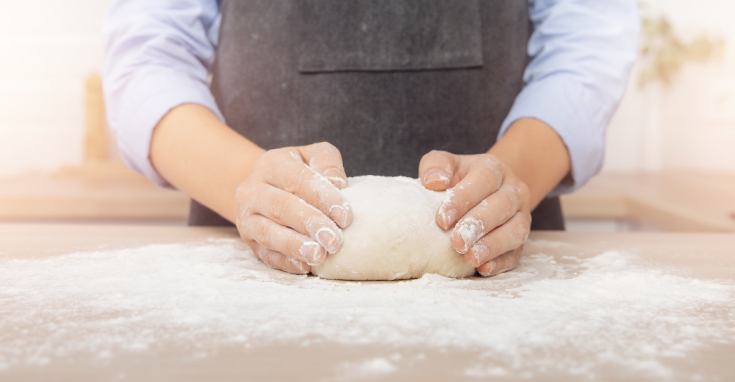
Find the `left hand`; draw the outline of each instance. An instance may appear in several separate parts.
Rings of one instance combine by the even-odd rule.
[[[436,191],[442,191],[453,188],[450,194],[437,212],[436,221],[440,228],[446,231],[455,226],[451,237],[451,245],[483,276],[490,276],[513,269],[518,263],[523,246],[529,236],[531,221],[531,198],[528,186],[504,163],[496,156],[491,154],[457,155],[442,151],[432,151],[422,158],[419,168],[419,176],[425,188]]]

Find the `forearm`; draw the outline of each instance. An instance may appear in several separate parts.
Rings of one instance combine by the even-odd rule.
[[[250,173],[256,161],[265,151],[224,124],[207,108],[196,104],[184,104],[173,109],[164,116],[154,129],[150,149],[151,162],[158,173],[170,183],[191,197],[234,223],[236,216],[235,192],[238,186]]]
[[[564,143],[557,133],[549,126],[539,120],[530,118],[522,118],[513,123],[502,137],[488,152],[498,157],[506,163],[520,179],[524,181],[529,188],[531,195],[531,204],[533,209],[569,172],[571,167],[569,153]]]

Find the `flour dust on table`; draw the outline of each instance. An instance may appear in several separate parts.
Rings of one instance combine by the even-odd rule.
[[[455,279],[430,274],[416,280],[386,283],[333,281],[275,271],[261,264],[239,240],[230,239],[191,244],[155,245],[129,249],[76,253],[39,259],[0,259],[0,374],[21,368],[63,365],[81,358],[111,360],[136,354],[150,358],[167,349],[176,349],[204,360],[227,348],[265,349],[275,343],[301,348],[325,346],[386,346],[388,353],[372,355],[370,361],[343,364],[335,373],[399,375],[408,362],[420,362],[420,354],[409,357],[409,351],[434,352],[471,351],[467,364],[454,372],[467,378],[497,375],[527,377],[553,373],[595,379],[610,371],[654,378],[669,378],[691,353],[715,343],[726,347],[735,344],[735,335],[727,324],[735,319],[735,287],[734,283],[691,278],[645,266],[635,255],[610,251],[588,259],[553,258],[538,251],[522,257],[518,270],[498,277]],[[675,374],[683,379],[696,376]]]
[[[425,274],[437,274],[449,277],[461,278],[473,275],[476,270],[450,245],[450,232],[443,231],[435,222],[435,217],[448,192],[431,191],[423,187],[418,179],[398,177],[362,176],[349,178],[347,187],[339,192],[351,206],[354,216],[351,226],[344,230],[344,243],[338,253],[330,254],[322,264],[312,267],[312,273],[322,278],[348,280],[389,280],[419,278]]]

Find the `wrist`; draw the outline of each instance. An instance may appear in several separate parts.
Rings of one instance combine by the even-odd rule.
[[[256,161],[265,151],[250,141],[241,136],[220,121],[212,111],[205,107],[193,104],[184,104],[173,109],[163,117],[154,130],[150,150],[150,158],[153,165],[160,175],[177,188],[230,221],[235,222],[235,196],[237,187],[250,174]]]
[[[529,187],[532,209],[571,171],[571,163],[568,151],[562,139],[550,126],[539,120],[531,118],[523,118],[514,122],[500,139],[487,153],[497,156]]]

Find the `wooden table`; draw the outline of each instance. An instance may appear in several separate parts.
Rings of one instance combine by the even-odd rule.
[[[80,167],[67,167],[54,174],[33,173],[0,180],[0,221],[30,221],[41,222],[62,221],[91,222],[95,221],[144,223],[157,222],[183,224],[188,216],[189,199],[181,192],[159,188],[140,175],[127,169],[121,164],[88,164]],[[631,219],[669,231],[686,232],[735,232],[735,174],[600,174],[575,193],[561,197],[564,216],[569,219]]]
[[[16,358],[15,363],[0,370],[0,380],[16,381],[33,380],[180,380],[475,380],[479,378],[555,380],[690,380],[735,380],[735,256],[735,234],[620,233],[614,234],[533,233],[524,250],[524,265],[494,280],[473,278],[468,281],[426,280],[357,284],[285,275],[251,261],[238,265],[247,276],[222,278],[234,289],[242,283],[270,283],[289,293],[310,296],[305,290],[325,296],[351,288],[379,288],[389,294],[409,288],[428,288],[439,297],[453,289],[482,294],[476,307],[453,305],[439,298],[433,304],[447,304],[446,309],[462,309],[465,315],[482,312],[501,302],[513,308],[495,314],[519,314],[535,306],[530,301],[544,295],[539,303],[551,301],[548,312],[560,312],[558,306],[575,302],[564,296],[578,293],[581,300],[608,281],[612,299],[630,307],[606,304],[572,311],[569,317],[548,317],[536,327],[516,328],[511,317],[506,317],[503,329],[517,334],[515,346],[508,349],[522,365],[518,368],[497,348],[491,357],[486,349],[469,340],[466,346],[421,344],[402,344],[400,330],[396,342],[386,339],[361,343],[334,342],[329,338],[299,339],[277,336],[278,340],[244,344],[223,343],[218,334],[224,330],[208,318],[182,323],[181,336],[210,324],[206,335],[187,342],[173,341],[179,332],[168,332],[165,325],[145,333],[145,318],[137,320],[102,310],[103,320],[90,313],[110,300],[124,305],[149,292],[135,289],[149,274],[171,275],[164,270],[155,270],[155,256],[178,257],[169,253],[191,245],[218,245],[228,251],[244,251],[233,229],[214,228],[22,224],[0,226],[0,276],[5,269],[43,278],[26,282],[8,274],[0,282],[0,361]],[[675,312],[645,306],[634,296],[614,295],[617,284],[629,291],[631,277],[644,281],[637,295],[653,289],[671,286],[670,293],[691,300],[680,305],[671,299]],[[599,273],[600,283],[589,283],[589,290],[580,291],[575,285],[603,259],[629,258],[633,265],[607,264],[620,270]],[[105,344],[134,333],[155,336],[155,347],[108,351]],[[170,270],[173,274],[196,275],[217,270],[229,262],[204,260]],[[475,339],[475,335],[462,334],[461,326],[493,317],[479,316],[444,323],[435,329],[459,338]],[[247,302],[229,299],[219,305],[215,300],[205,302],[215,318],[235,308],[247,310]],[[115,293],[50,289],[44,285],[66,285],[77,277],[83,285],[102,285]],[[635,359],[646,351],[619,347],[628,343],[639,347],[646,333],[652,333],[650,347],[662,346],[660,354],[648,354],[648,364]],[[390,329],[392,320],[364,311],[372,324],[355,315],[363,330]],[[692,307],[698,297],[685,295],[689,288],[714,288],[708,296],[717,306]],[[592,321],[602,325],[593,332],[561,334],[544,325],[545,320],[564,331],[567,323],[588,332]],[[177,287],[163,295],[196,305],[198,300],[185,298],[193,291],[173,282]],[[150,244],[167,245],[161,255],[114,251],[133,250]],[[282,302],[274,301],[234,319],[248,321],[266,307],[274,314]],[[417,313],[401,312],[402,320],[412,320],[419,327],[434,318]],[[130,290],[99,280],[120,275],[129,279]],[[391,301],[360,301],[387,309],[398,309]],[[574,370],[575,357],[585,358],[588,369]],[[651,317],[625,316],[625,312],[639,310]],[[631,356],[608,364],[602,361],[617,355]],[[426,332],[427,337],[451,341],[435,332]],[[108,323],[110,333],[89,324]],[[29,322],[13,323],[13,317],[32,317]],[[608,305],[623,316],[606,313],[603,308]],[[338,331],[336,338],[349,338],[348,332]],[[94,348],[74,351],[80,343]],[[593,349],[593,354],[579,354],[580,349]],[[209,288],[220,282],[210,278]],[[135,313],[146,318],[145,309]],[[485,362],[495,366],[477,368]],[[652,322],[661,323],[642,330]],[[72,276],[60,272],[80,272]]]
[[[186,220],[189,210],[189,198],[181,192],[156,186],[143,176],[126,168],[124,164],[111,164],[105,163],[63,168],[55,173],[29,173],[0,180],[0,221],[29,221],[42,222],[63,221],[76,222],[85,221],[146,222],[150,223],[161,222],[183,224]]]
[[[561,196],[562,207],[565,218],[615,218],[636,220],[668,231],[683,232],[735,232],[735,174],[699,174],[693,173],[657,174],[653,173],[625,174],[606,173],[591,179],[589,183],[573,194]]]

